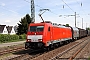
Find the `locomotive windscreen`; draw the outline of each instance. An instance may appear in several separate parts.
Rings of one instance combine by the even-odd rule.
[[[43,31],[44,27],[45,26],[30,26],[30,31],[33,32],[38,32]]]

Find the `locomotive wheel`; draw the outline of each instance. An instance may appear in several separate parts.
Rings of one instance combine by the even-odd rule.
[[[55,44],[57,49],[59,47],[59,43]]]
[[[58,44],[58,48],[60,45],[60,41]]]
[[[54,48],[54,43],[52,46],[52,43],[49,47],[49,50],[53,50]]]
[[[28,48],[25,44],[25,49],[27,49]]]
[[[50,47],[48,47],[47,46],[46,51],[49,51],[50,49]]]

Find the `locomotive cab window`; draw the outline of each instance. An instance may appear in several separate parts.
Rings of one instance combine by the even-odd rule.
[[[39,33],[39,31],[43,31],[44,27],[45,26],[37,26],[37,29],[36,29]]]
[[[30,26],[30,30],[28,31],[32,32],[35,32],[36,30],[36,26]]]
[[[44,27],[45,26],[30,26],[30,31],[33,32],[38,32],[43,31]]]

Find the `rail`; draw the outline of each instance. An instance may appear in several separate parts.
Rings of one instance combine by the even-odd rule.
[[[79,45],[85,41],[86,41],[86,39],[82,41],[83,42],[78,43],[75,45],[66,50],[61,53],[60,53],[51,59],[49,60],[53,60],[60,59],[59,57],[60,57],[66,53]],[[78,53],[89,43],[87,41],[83,46],[78,49],[74,55],[69,58],[66,59],[73,60]]]

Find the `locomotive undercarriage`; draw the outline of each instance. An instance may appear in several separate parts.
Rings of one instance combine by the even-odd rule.
[[[67,41],[56,42],[58,43],[53,43],[48,46],[45,46],[45,44],[41,42],[26,42],[25,45],[25,49],[29,49],[27,48],[34,49],[45,49],[43,48],[47,49],[51,49],[56,48],[59,46],[64,44],[64,45],[70,42],[72,40],[65,40]]]
[[[29,48],[34,49],[44,48],[44,46],[45,44],[41,42],[26,42],[25,45],[25,49]]]

